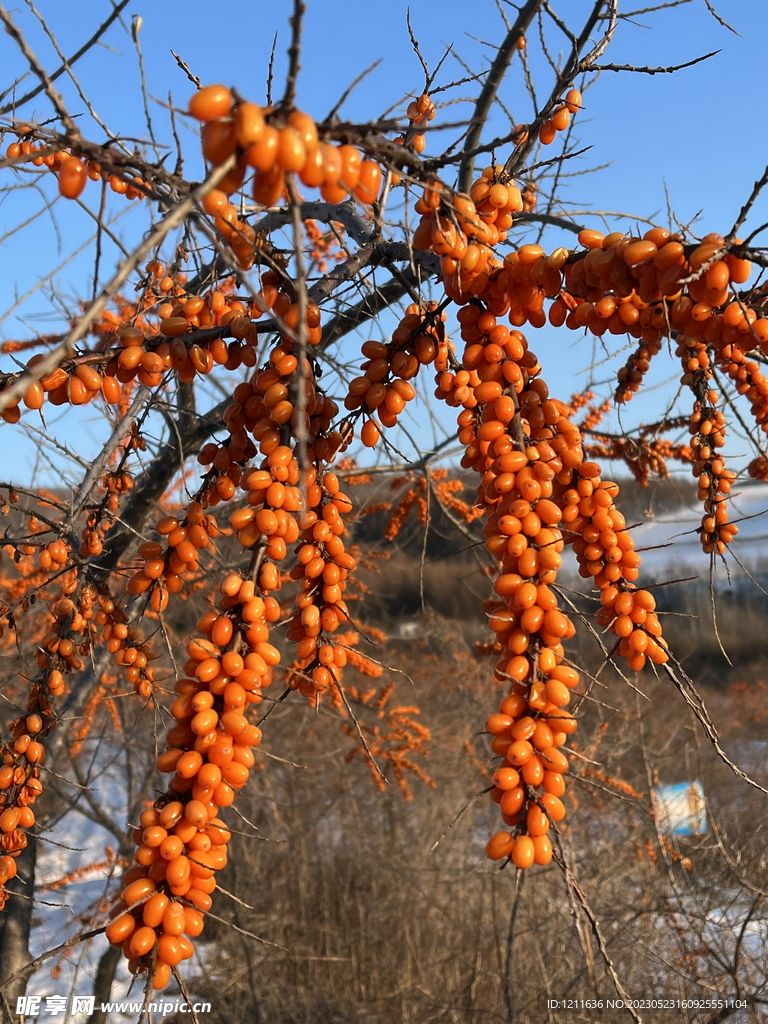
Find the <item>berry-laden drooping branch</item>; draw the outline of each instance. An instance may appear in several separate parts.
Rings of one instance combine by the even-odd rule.
[[[229,833],[218,815],[219,809],[231,805],[237,791],[245,785],[254,762],[253,748],[261,741],[261,730],[250,722],[244,713],[249,704],[258,704],[281,655],[268,641],[268,623],[280,615],[276,600],[258,596],[254,582],[231,572],[222,580],[219,610],[205,615],[197,624],[202,635],[188,642],[184,677],[173,687],[178,696],[169,709],[176,723],[167,733],[168,748],[156,760],[159,771],[173,775],[165,794],[143,813],[134,837],[137,847],[134,865],[124,873],[122,898],[107,929],[108,940],[122,946],[133,974],[151,967],[153,987],[162,988],[170,981],[171,969],[194,953],[190,940],[203,930],[203,913],[211,909],[216,872],[226,866]]]
[[[91,405],[103,411],[114,435],[71,506],[53,506],[50,521],[30,523],[24,557],[37,553],[35,591],[44,594],[54,621],[37,646],[39,674],[2,750],[0,773],[0,904],[33,820],[46,736],[58,725],[55,701],[97,648],[104,646],[142,700],[154,703],[172,688],[172,719],[156,767],[171,779],[133,831],[136,850],[106,934],[127,956],[130,970],[162,989],[202,932],[231,834],[220,816],[247,783],[262,730],[250,717],[282,662],[287,686],[317,707],[328,696],[343,713],[345,730],[382,787],[376,756],[389,765],[407,798],[406,772],[433,784],[413,759],[430,737],[411,706],[387,707],[392,687],[364,693],[343,684],[345,666],[378,676],[358,650],[349,592],[359,560],[348,539],[354,508],[335,460],[357,439],[366,450],[389,446],[428,369],[434,374],[434,395],[457,411],[461,464],[479,478],[473,508],[460,503],[428,464],[392,514],[386,533],[393,538],[412,506],[427,524],[431,495],[466,521],[481,517],[495,595],[484,606],[493,636],[494,681],[506,690],[486,723],[496,764],[491,792],[505,826],[487,844],[488,857],[524,868],[552,860],[551,831],[563,819],[568,737],[578,728],[572,701],[585,693],[564,646],[577,631],[557,586],[564,550],[573,549],[581,576],[600,597],[596,621],[614,636],[612,652],[636,671],[670,661],[651,593],[638,586],[640,558],[617,502],[618,490],[592,456],[625,460],[641,482],[672,458],[692,464],[705,510],[700,533],[705,552],[724,557],[736,532],[725,503],[736,475],[723,464],[726,418],[714,374],[730,380],[761,432],[768,430],[768,384],[757,366],[768,348],[763,289],[743,287],[763,255],[733,237],[651,229],[642,237],[582,229],[576,250],[518,243],[515,229],[535,215],[537,166],[522,166],[536,137],[545,147],[567,132],[584,105],[572,79],[559,86],[530,126],[517,125],[503,141],[432,159],[425,156],[437,107],[428,89],[408,103],[404,118],[367,125],[318,123],[291,103],[260,107],[219,84],[199,89],[189,103],[210,172],[201,186],[130,154],[42,126],[13,124],[5,165],[54,173],[62,198],[79,201],[97,179],[115,192],[168,210],[191,204],[172,258],[143,255],[132,299],[116,290],[87,328],[93,344],[68,347],[69,333],[4,344],[4,353],[42,350],[0,377],[2,420],[15,425],[25,410]],[[581,403],[552,397],[527,334],[545,326],[629,337],[634,350],[617,375],[614,403],[629,402],[672,337],[694,400],[687,446],[666,439],[681,423],[672,416],[631,438],[599,433],[608,405],[592,406],[577,424]],[[217,587],[217,602],[185,642],[187,658],[166,688],[150,629],[167,635],[174,604],[205,584],[204,575]],[[410,301],[389,340],[363,339],[360,374],[325,378],[329,345],[406,296]],[[464,194],[449,186],[447,168],[503,146],[513,148],[508,163],[488,166]],[[398,185],[419,189],[414,229],[395,242],[384,211]],[[169,440],[151,462],[158,479],[137,481],[133,459],[150,444],[146,418],[157,412],[166,419]],[[153,486],[160,496],[178,471],[187,490],[180,506],[152,512],[153,534],[140,496]],[[224,400],[206,418],[195,413],[194,396],[209,377],[223,387]],[[210,243],[213,259],[191,276],[182,269],[200,235]],[[225,537],[239,545],[236,569],[224,568]],[[454,313],[464,346],[459,355],[445,332]],[[754,478],[768,477],[762,451],[748,468]],[[389,268],[392,279],[382,284],[367,277],[373,268]],[[15,631],[15,603],[8,601],[2,619]],[[352,704],[381,720],[360,725]],[[322,276],[309,285],[304,253]],[[370,289],[354,306],[348,284]],[[422,294],[427,277],[433,277],[438,296]],[[288,248],[274,236],[292,224]],[[45,360],[62,345],[65,350],[52,369]],[[330,225],[321,245],[318,220]],[[579,42],[569,66],[577,75]]]
[[[636,671],[642,669],[647,657],[662,664],[669,656],[657,640],[661,633],[651,593],[634,588],[639,560],[625,522],[613,503],[619,487],[601,480],[599,465],[584,460],[582,438],[564,403],[551,399],[538,362],[521,333],[498,323],[480,294],[458,312],[466,347],[451,391],[443,374],[440,388],[449,404],[465,407],[459,415],[459,439],[466,448],[462,463],[481,474],[477,503],[486,510],[485,547],[502,564],[493,588],[502,601],[488,605],[489,623],[496,634],[495,648],[501,656],[494,677],[509,682],[509,694],[485,726],[494,737],[492,749],[505,759],[493,778],[492,798],[499,803],[504,822],[517,831],[494,834],[487,848],[492,860],[510,856],[518,868],[548,863],[553,853],[547,833],[550,823],[565,816],[562,803],[568,759],[560,750],[577,721],[565,710],[581,677],[566,663],[562,642],[575,634],[573,622],[560,610],[555,585],[564,545],[569,542],[577,554],[582,577],[591,578],[601,592],[600,621],[618,637],[617,650]]]

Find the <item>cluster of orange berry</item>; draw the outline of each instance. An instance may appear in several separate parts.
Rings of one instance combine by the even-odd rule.
[[[166,838],[157,846],[140,846],[150,852],[141,859],[158,856],[161,847],[166,854],[188,848],[192,858],[187,858],[185,903],[173,898],[173,890],[163,891],[140,863],[124,872],[122,898],[112,911],[112,919],[106,929],[106,937],[113,946],[121,946],[131,972],[135,974],[147,969],[150,963],[154,963],[152,982],[154,989],[163,989],[170,981],[173,967],[194,954],[192,939],[202,933],[204,918],[199,906],[205,906],[210,897],[206,891],[213,876],[209,863],[226,864],[226,847],[231,834],[219,818],[210,819],[191,801],[185,805],[178,801],[170,801],[159,810],[154,807],[141,812],[139,833],[152,842],[164,833]],[[150,864],[159,863],[165,867],[170,862],[163,858]],[[189,816],[185,811],[192,804]],[[197,871],[192,873],[192,863]]]
[[[138,555],[145,560],[142,567],[133,574],[126,587],[128,593],[134,595],[150,592],[151,607],[156,612],[163,612],[167,607],[170,593],[179,593],[184,585],[184,577],[194,575],[199,570],[199,553],[210,546],[211,539],[217,537],[220,532],[214,516],[206,513],[199,501],[190,501],[182,519],[172,515],[164,516],[156,523],[155,531],[166,540],[167,547],[156,541],[143,542],[139,547]]]
[[[503,265],[489,254],[480,273],[468,273],[460,259],[442,267],[446,293],[467,310],[467,303],[481,298],[489,316],[508,314],[512,326],[542,326],[546,320],[544,305],[546,297],[554,298],[548,313],[552,325],[588,329],[595,335],[629,333],[642,341],[620,372],[615,399],[623,403],[637,391],[665,334],[674,329],[685,341],[687,369],[683,382],[692,385],[700,362],[706,362],[708,347],[715,350],[717,360],[750,397],[758,422],[768,422],[767,388],[754,363],[747,369],[743,345],[768,344],[768,322],[730,290],[749,279],[750,262],[730,254],[721,235],[708,235],[699,245],[685,246],[679,237],[654,227],[641,240],[616,233],[606,236],[591,230],[581,231],[579,240],[587,252],[571,255],[563,248],[547,256],[539,246],[525,245],[505,258]],[[714,473],[708,462],[705,480],[717,480],[708,486],[702,537],[705,549],[722,551],[737,530],[727,522],[722,495],[728,492],[732,478],[717,456]],[[470,226],[455,215],[446,234],[434,212],[445,200],[435,184],[421,199],[420,245],[444,256],[466,240],[462,230]],[[470,404],[480,382],[474,367],[465,362],[461,371],[441,373],[436,394],[454,404]],[[500,168],[487,168],[481,181],[475,183],[470,199],[478,199],[499,174]],[[508,332],[503,327],[487,340],[503,347]],[[663,649],[650,640],[648,649],[655,659],[664,659]],[[482,330],[476,336],[463,325],[464,340],[477,342]],[[641,647],[635,654],[645,653],[646,636],[633,641]],[[757,459],[749,470],[759,475],[762,467]],[[699,438],[692,447],[712,447]],[[705,418],[706,433],[715,421]],[[484,216],[482,204],[473,216]],[[494,239],[484,244],[490,254]],[[493,359],[503,358],[495,348]],[[702,418],[698,408],[693,417]]]
[[[343,596],[347,575],[356,562],[344,549],[342,517],[353,505],[340,491],[336,475],[320,471],[324,461],[334,459],[342,438],[329,429],[339,408],[318,389],[311,360],[292,354],[297,342],[286,333],[270,354],[267,366],[236,388],[224,418],[231,435],[223,445],[211,443],[200,453],[199,462],[211,466],[195,499],[188,505],[184,519],[167,515],[155,528],[168,539],[168,549],[151,542],[138,548],[145,563],[128,584],[129,593],[159,590],[161,577],[168,592],[180,589],[183,573],[194,571],[200,548],[206,545],[216,522],[205,510],[206,504],[232,499],[238,487],[247,494],[248,505],[231,512],[228,522],[241,545],[252,550],[252,580],[230,573],[222,583],[221,611],[204,616],[197,625],[204,637],[190,642],[184,678],[174,687],[179,696],[170,709],[177,722],[168,733],[168,749],[158,757],[158,769],[174,774],[167,792],[144,817],[137,835],[137,863],[125,876],[124,911],[110,926],[110,940],[122,944],[134,973],[147,969],[157,957],[153,985],[163,987],[168,973],[188,947],[171,942],[159,911],[138,908],[163,903],[163,915],[180,897],[204,913],[209,909],[214,874],[226,861],[225,851],[206,839],[219,808],[229,805],[247,779],[260,733],[245,717],[246,705],[259,702],[280,654],[268,641],[268,624],[281,616],[280,604],[269,594],[283,583],[276,564],[287,556],[288,544],[296,544],[297,564],[290,577],[301,581],[296,613],[288,628],[288,638],[297,642],[299,659],[288,684],[311,696],[332,683],[331,669],[343,667],[347,653],[327,636],[350,618]],[[258,467],[242,468],[258,452],[264,459]],[[300,446],[298,415],[304,415],[305,441]]]
[[[474,279],[483,273],[493,254],[491,248],[506,238],[506,231],[511,227],[514,213],[522,211],[523,205],[520,190],[505,176],[503,167],[488,167],[472,186],[469,195],[454,193],[436,179],[427,182],[415,208],[421,219],[414,233],[413,243],[416,248],[432,251],[440,257],[444,289],[451,297],[454,291],[467,291]]]
[[[148,290],[144,297],[144,309],[153,308],[158,318],[157,324],[147,323],[142,314],[135,317],[141,326],[129,322],[110,325],[111,329],[105,334],[100,324],[94,328],[105,346],[116,342],[118,347],[76,356],[28,386],[21,400],[16,399],[1,413],[6,422],[16,423],[21,417],[20,401],[29,409],[41,409],[47,400],[54,405],[85,405],[100,395],[108,405],[118,405],[124,398],[126,386],[137,380],[146,387],[157,387],[162,383],[164,374],[172,370],[180,380],[188,384],[219,366],[231,371],[242,365],[255,366],[257,337],[253,322],[269,311],[280,319],[282,332],[293,337],[298,327],[298,306],[284,290],[288,283],[274,271],[266,271],[261,278],[262,288],[247,305],[223,288],[212,289],[203,296],[188,296],[184,290],[183,275],[170,276],[158,261],[151,261],[145,269],[158,288]],[[315,345],[321,338],[319,307],[309,302],[306,315],[307,341]],[[185,335],[217,326],[234,341],[228,343],[219,337],[186,340]],[[1,375],[2,388],[10,386],[24,371]],[[27,362],[27,369],[33,369],[44,357],[38,353]]]
[[[62,695],[64,689],[63,674],[56,664],[66,671],[82,670],[84,665],[67,633],[81,633],[87,624],[70,599],[65,597],[56,601],[50,608],[58,627],[41,639],[36,658],[41,674],[29,691],[26,713],[9,723],[10,740],[0,747],[0,911],[8,899],[5,883],[16,875],[15,857],[28,845],[24,830],[32,827],[36,820],[32,805],[42,792],[41,767],[45,757],[44,738],[56,725],[50,697]]]
[[[99,557],[103,550],[103,538],[109,525],[103,521],[97,512],[93,511],[87,515],[85,524],[81,532],[82,541],[79,547],[79,554],[85,558]],[[115,512],[119,507],[119,500],[115,491],[110,497],[114,499],[113,505]]]
[[[630,356],[624,366],[620,368],[617,374],[617,384],[613,399],[619,404],[623,404],[630,400],[639,389],[646,375],[650,369],[652,359],[661,351],[662,345],[661,337],[650,339],[641,343]],[[606,310],[606,299],[602,299],[597,305]]]
[[[98,608],[93,616],[96,627],[100,629],[101,638],[116,664],[122,667],[127,682],[133,686],[137,694],[147,700],[152,696],[155,679],[155,671],[150,662],[156,657],[150,644],[142,640],[137,630],[128,623],[128,617],[124,610],[108,595],[103,593],[98,596]]]
[[[501,566],[493,588],[499,599],[488,604],[487,610],[500,658],[493,675],[509,684],[509,693],[501,702],[499,712],[488,719],[487,730],[493,735],[492,750],[505,758],[495,774],[491,797],[499,804],[504,824],[518,831],[494,834],[486,849],[492,860],[510,857],[519,868],[548,863],[553,853],[548,833],[550,820],[560,821],[565,813],[561,800],[569,760],[559,749],[577,724],[565,709],[580,676],[564,663],[563,640],[575,634],[573,623],[558,607],[557,597],[550,585],[556,581],[564,539],[556,490],[561,480],[570,479],[580,460],[579,432],[567,418],[567,406],[550,398],[539,367],[522,334],[497,324],[496,318],[477,301],[461,309],[459,316],[466,345],[457,387],[452,392],[453,403],[465,406],[459,417],[459,440],[466,446],[462,464],[479,472],[478,503],[485,511],[485,546]]]
[[[71,373],[61,365],[28,386],[21,400],[26,408],[33,410],[41,409],[46,400],[57,406],[68,404],[76,406],[88,404],[101,393],[108,404],[114,405],[120,402],[122,395],[119,379],[110,375],[102,376],[94,366],[84,361],[74,363]],[[17,397],[0,414],[7,423],[17,423],[21,416],[20,401]],[[9,387],[22,372],[5,375],[4,384]],[[43,359],[42,355],[35,355],[28,361],[27,368],[31,369]],[[131,380],[139,373],[137,361]],[[158,375],[155,383],[161,383]]]
[[[40,779],[40,766],[44,758],[45,751],[40,739],[50,728],[54,718],[39,683],[30,692],[28,713],[9,724],[12,739],[0,748],[0,911],[9,897],[4,885],[17,874],[16,857],[27,846],[27,838],[23,831],[35,824],[35,815],[31,806],[42,791]],[[45,716],[39,712],[47,708]]]
[[[564,102],[555,108],[551,116],[541,124],[539,131],[539,140],[542,145],[548,145],[553,142],[558,132],[566,131],[573,115],[582,108],[582,96],[579,90],[571,88],[566,95]]]
[[[579,241],[586,251],[569,257],[563,267],[563,292],[550,309],[550,320],[556,325],[563,322],[571,329],[586,328],[596,335],[628,333],[647,342],[657,342],[672,329],[714,345],[743,341],[750,334],[759,345],[768,340],[768,321],[739,300],[730,286],[747,282],[752,264],[727,252],[722,235],[708,234],[699,245],[685,245],[681,237],[655,227],[638,239],[616,232],[606,235],[588,228],[579,233]]]
[[[69,550],[66,544],[61,538],[58,538],[39,549],[37,558],[40,569],[47,572],[56,573],[65,566],[69,558]]]
[[[346,665],[347,655],[343,647],[334,645],[330,636],[341,624],[351,620],[344,596],[348,574],[355,569],[355,559],[345,548],[343,537],[345,530],[343,517],[354,509],[351,500],[341,491],[337,475],[332,472],[319,473],[319,468],[311,467],[306,473],[306,494],[307,510],[302,517],[304,525],[296,551],[297,563],[290,573],[291,579],[299,581],[301,589],[296,598],[296,611],[288,626],[286,637],[296,643],[298,665],[289,678],[288,685],[309,698],[326,689],[334,683],[334,672]]]
[[[715,392],[709,391],[703,401],[696,400],[690,419],[689,432],[693,435],[690,443],[694,454],[693,473],[698,483],[698,498],[704,503],[704,513],[699,531],[703,550],[707,553],[724,554],[728,545],[739,531],[737,525],[729,521],[727,497],[738,474],[725,468],[725,459],[717,449],[725,444],[725,418],[721,410],[717,409],[714,403],[717,397]]]
[[[618,652],[639,670],[647,657],[662,663],[669,657],[659,642],[660,631],[651,594],[633,589],[640,560],[622,517],[615,507],[616,484],[602,483],[598,465],[585,461],[581,434],[567,405],[551,398],[540,376],[541,367],[522,334],[498,322],[497,316],[508,313],[511,323],[540,311],[545,292],[555,291],[566,253],[547,261],[541,249],[534,247],[474,282],[458,313],[465,350],[458,372],[443,370],[437,377],[437,395],[464,409],[459,415],[459,439],[466,449],[461,464],[480,473],[477,504],[485,510],[486,547],[502,566],[493,588],[501,601],[488,604],[489,621],[501,656],[494,673],[497,679],[510,681],[510,692],[486,726],[494,737],[491,748],[505,759],[494,777],[492,798],[499,803],[504,823],[515,830],[495,834],[487,846],[492,859],[510,858],[519,867],[548,863],[552,855],[548,826],[565,815],[561,798],[569,759],[559,750],[577,723],[566,709],[579,674],[564,663],[563,641],[574,634],[573,622],[559,609],[554,584],[566,541],[574,547],[584,576],[591,578],[604,594],[599,619],[616,634]],[[515,269],[540,267],[538,281]],[[538,300],[539,310],[525,308]]]
[[[311,363],[305,359],[303,369],[291,351],[295,343],[287,338],[273,348],[266,369],[256,371],[251,380],[238,385],[223,417],[231,436],[220,444],[212,442],[202,448],[197,461],[210,467],[195,499],[190,502],[183,517],[167,515],[156,524],[157,533],[166,538],[167,548],[157,542],[146,542],[138,548],[144,563],[127,584],[129,594],[150,592],[153,611],[163,611],[167,606],[169,593],[179,593],[185,578],[199,569],[199,554],[219,532],[214,516],[206,513],[205,508],[233,498],[239,486],[248,496],[248,505],[231,513],[229,523],[241,544],[249,548],[261,543],[264,549],[258,573],[259,587],[265,594],[280,587],[279,573],[274,563],[286,557],[288,545],[298,541],[300,530],[298,515],[305,521],[308,513],[306,488],[300,488],[299,464],[291,448],[280,442],[297,431],[298,373],[303,372],[305,425],[308,441],[305,454],[308,459],[331,459],[343,444],[341,435],[328,429],[339,408],[317,388]],[[241,466],[259,452],[264,458],[261,467],[244,471]]]
[[[81,672],[85,666],[81,655],[89,652],[89,620],[91,616],[90,607],[94,593],[92,588],[82,588],[77,600],[83,607],[83,611],[66,595],[52,605],[51,609],[56,625],[42,638],[35,656],[38,667],[45,671],[54,660],[58,668],[47,678],[47,686],[55,696],[62,692],[61,673]],[[80,584],[75,570],[70,570],[62,579],[62,593],[75,596]]]
[[[133,489],[134,483],[132,475],[124,469],[118,469],[114,471],[106,471],[100,482],[100,488],[106,492],[105,504],[108,511],[114,513],[120,509],[120,496],[128,493]],[[84,530],[83,535],[84,544],[88,544],[89,536]],[[144,443],[137,435],[136,441],[140,445]],[[85,555],[86,553],[81,546],[81,554]]]
[[[201,454],[202,465],[212,463],[219,471],[227,471],[229,463],[242,461],[243,454],[248,451],[248,434],[252,435],[261,455],[268,455],[303,427],[306,438],[319,440],[326,435],[338,411],[338,406],[322,392],[318,385],[311,362],[306,357],[300,367],[298,357],[293,353],[294,342],[287,338],[271,350],[267,367],[254,373],[250,380],[235,387],[232,403],[224,413],[224,421],[230,432],[230,440],[217,449],[207,446]]]
[[[424,132],[417,129],[423,128],[436,117],[436,106],[427,94],[421,94],[417,99],[409,103],[406,111],[406,115],[412,127],[409,137],[402,136],[396,137],[394,141],[399,144],[405,144],[406,140],[416,153],[422,154],[426,147],[426,138]]]
[[[417,154],[423,153],[426,148],[426,136],[423,130],[428,122],[433,120],[436,114],[435,104],[427,94],[422,94],[415,100],[409,103],[406,112],[411,127],[407,132],[395,136],[392,141],[395,146],[408,146]],[[399,185],[403,177],[399,172],[390,171],[390,182],[393,187]]]
[[[762,455],[758,455],[748,464],[748,473],[751,478],[763,481],[768,481],[768,459]]]
[[[687,429],[691,435],[692,471],[698,482],[698,499],[704,502],[704,515],[699,533],[704,552],[724,554],[728,544],[738,532],[738,526],[728,522],[727,498],[737,474],[726,469],[724,457],[717,451],[725,446],[725,415],[717,408],[718,394],[710,386],[712,366],[707,344],[698,339],[678,334],[676,353],[681,359],[683,370],[681,382],[690,388],[695,398]],[[732,344],[729,349],[740,348]]]
[[[598,623],[607,626],[617,638],[617,653],[628,661],[629,668],[640,672],[648,659],[657,664],[664,664],[670,659],[661,637],[662,629],[654,611],[655,600],[649,591],[637,589],[633,586],[639,575],[640,557],[635,551],[633,538],[626,527],[625,519],[614,504],[620,488],[614,482],[600,480],[600,467],[594,462],[583,462],[578,469],[578,480],[562,494],[564,526],[569,530],[572,546],[578,558],[580,576],[591,580],[600,592],[601,607],[596,616]]]
[[[370,340],[363,344],[362,353],[366,358],[361,367],[362,375],[351,380],[343,406],[350,411],[364,408],[370,414],[376,412],[379,419],[367,418],[361,430],[361,440],[366,447],[374,447],[380,439],[382,427],[394,427],[406,404],[415,398],[416,392],[410,380],[416,377],[422,365],[434,364],[440,367],[446,367],[448,350],[444,332],[445,313],[439,310],[435,301],[422,305],[410,304],[392,336],[391,342],[387,344]]]
[[[188,642],[184,676],[173,688],[178,695],[170,709],[176,724],[167,731],[168,748],[156,759],[159,770],[173,775],[165,794],[141,815],[140,826],[134,833],[136,863],[124,873],[122,899],[106,932],[111,943],[122,946],[133,974],[154,966],[152,985],[159,990],[169,982],[172,968],[192,953],[190,938],[201,934],[204,914],[211,908],[216,873],[226,865],[229,833],[218,814],[220,808],[232,805],[236,792],[246,784],[255,759],[253,749],[261,741],[261,731],[245,717],[248,706],[262,701],[261,690],[270,684],[272,667],[280,661],[279,651],[268,642],[268,622],[276,621],[281,611],[275,599],[258,597],[255,583],[231,572],[222,580],[219,610],[205,614],[197,624],[202,636]]]
[[[6,155],[9,159],[18,160],[27,159],[35,166],[48,168],[57,176],[60,195],[68,199],[77,199],[83,192],[88,180],[106,182],[116,194],[125,195],[129,201],[144,197],[147,185],[140,177],[134,176],[129,180],[101,167],[97,162],[85,159],[66,148],[59,149],[52,145],[44,142],[38,145],[27,139],[20,142],[13,142],[6,148]],[[22,127],[16,130],[21,134],[28,134],[28,129]]]
[[[203,123],[201,134],[203,155],[212,165],[219,165],[237,153],[237,164],[218,185],[222,191],[230,195],[241,188],[248,170],[255,169],[253,195],[256,202],[267,207],[276,205],[286,196],[286,174],[295,174],[306,187],[319,188],[323,200],[339,204],[351,194],[363,204],[372,204],[378,196],[381,180],[381,169],[377,161],[365,159],[357,148],[351,145],[336,146],[319,140],[316,124],[308,114],[295,110],[283,117],[282,113],[247,102],[236,103],[230,90],[220,84],[203,88],[190,99],[189,108],[191,114]]]
[[[753,359],[748,359],[745,350],[739,345],[734,343],[721,346],[716,353],[717,366],[724,371],[734,383],[737,393],[744,396],[750,403],[751,413],[756,423],[763,433],[768,433],[768,378],[761,372],[757,363]],[[749,470],[751,476],[759,475]]]
[[[64,675],[84,669],[83,656],[87,656],[100,642],[104,642],[115,663],[123,669],[126,679],[143,698],[151,697],[156,672],[149,663],[155,656],[150,644],[141,640],[137,630],[128,625],[127,614],[104,592],[98,593],[93,586],[80,583],[76,573],[73,569],[69,581],[63,589],[71,595],[55,602],[51,609],[58,625],[42,638],[36,658],[39,667],[47,672],[45,686],[52,696],[60,696],[64,691]]]

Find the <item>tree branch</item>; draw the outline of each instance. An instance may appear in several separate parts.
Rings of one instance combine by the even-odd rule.
[[[519,13],[497,53],[475,105],[469,130],[464,143],[462,161],[459,168],[458,191],[468,192],[474,171],[474,159],[471,152],[479,145],[480,137],[499,87],[516,51],[518,40],[527,30],[533,19],[542,6],[543,0],[528,0]]]

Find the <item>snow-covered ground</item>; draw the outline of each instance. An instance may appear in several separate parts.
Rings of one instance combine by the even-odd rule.
[[[642,553],[644,573],[651,572],[655,575],[672,569],[679,576],[679,569],[694,570],[701,574],[708,574],[709,560],[702,550],[697,530],[701,524],[702,510],[700,504],[688,509],[680,509],[673,513],[652,518],[637,526],[633,531],[637,549]],[[740,528],[732,546],[734,554],[751,572],[768,569],[768,483],[748,481],[737,485],[730,500],[731,518]],[[723,565],[716,565],[718,575],[725,579]],[[731,559],[731,568],[738,574],[738,565]]]

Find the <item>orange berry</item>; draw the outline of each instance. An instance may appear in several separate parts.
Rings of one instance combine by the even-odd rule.
[[[277,156],[279,141],[279,134],[277,129],[267,124],[260,132],[256,141],[246,149],[246,163],[260,171],[269,171],[273,166]]]
[[[78,157],[70,156],[65,159],[59,168],[58,177],[58,185],[60,194],[64,197],[70,199],[76,199],[83,193],[87,179],[85,165]]]
[[[534,863],[535,849],[533,839],[529,836],[525,835],[521,835],[516,840],[511,854],[512,860],[516,867],[523,869],[530,867]]]
[[[363,425],[360,437],[364,446],[373,448],[377,445],[381,437],[381,434],[378,426],[374,420],[368,418]]]
[[[260,107],[256,104],[248,102],[242,102],[236,109],[234,118],[235,134],[237,145],[242,149],[246,149],[257,140],[265,125],[263,113]]]
[[[582,106],[582,97],[581,92],[577,89],[571,89],[566,95],[565,100],[565,104],[568,110],[571,114],[575,114]]]
[[[369,205],[376,201],[381,185],[381,169],[378,163],[372,160],[363,160],[360,166],[358,181],[353,190],[354,196],[362,203]]]
[[[534,854],[534,863],[543,866],[549,864],[552,858],[552,845],[547,835],[542,835],[533,838]]]
[[[301,172],[306,159],[306,149],[300,133],[294,128],[289,125],[280,130],[276,155],[276,162],[283,171],[290,172]]]
[[[489,840],[486,846],[486,853],[489,859],[494,860],[500,860],[510,855],[514,846],[515,841],[513,836],[507,832],[499,832],[492,836]]]
[[[191,97],[188,108],[191,115],[201,121],[206,122],[228,115],[231,110],[233,102],[232,94],[228,88],[222,85],[211,85],[201,89]]]
[[[206,160],[215,165],[221,164],[235,151],[236,141],[234,126],[231,122],[210,121],[202,126],[201,133],[202,151]]]

